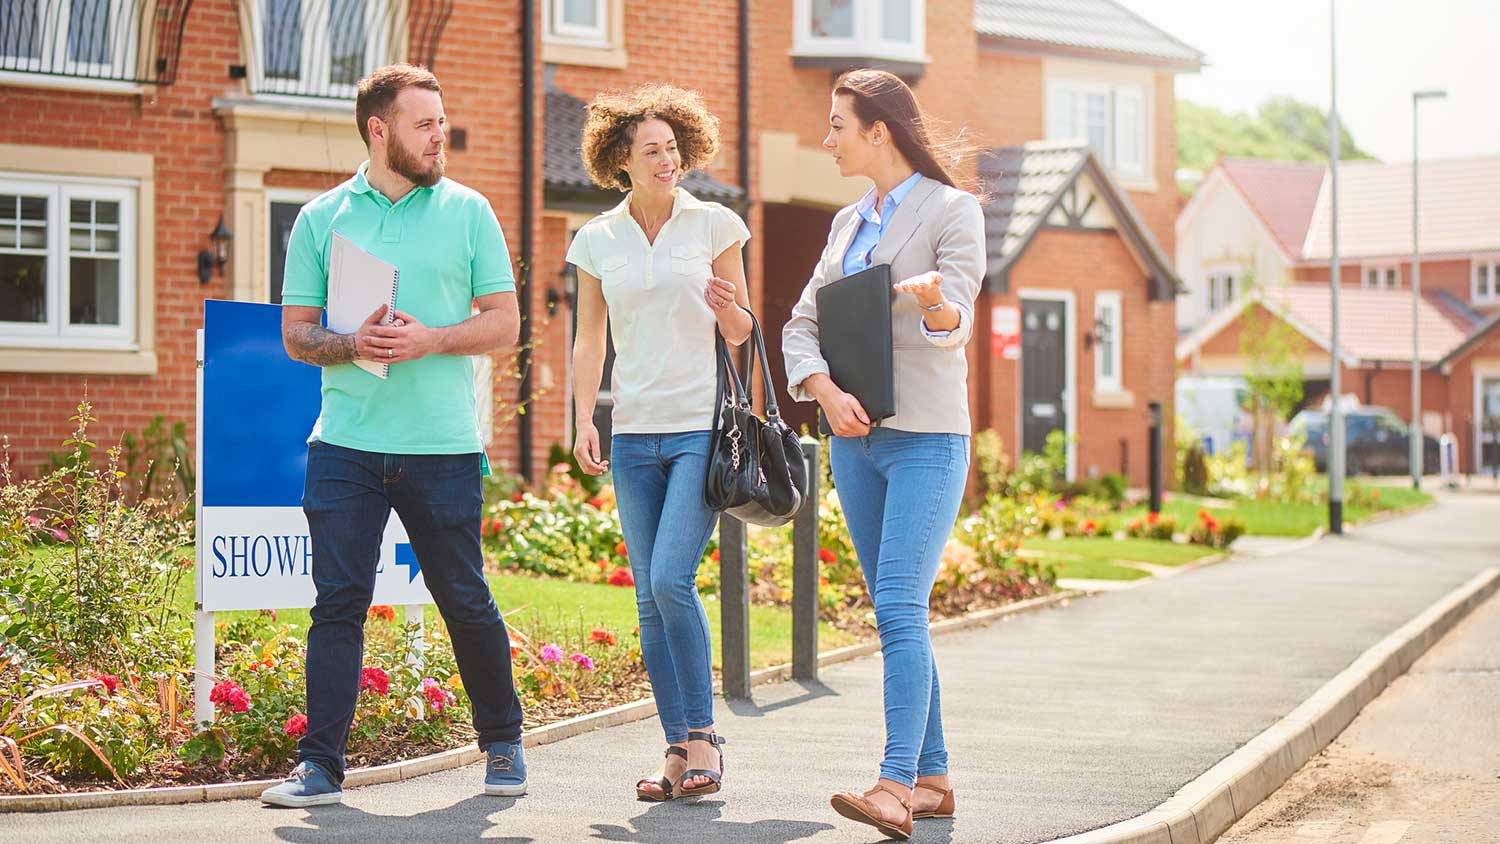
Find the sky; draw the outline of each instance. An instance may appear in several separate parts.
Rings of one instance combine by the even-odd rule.
[[[1422,158],[1500,155],[1500,0],[1333,0],[1337,7],[1339,114],[1359,147],[1384,161],[1408,161],[1412,158],[1411,91],[1445,88],[1447,99],[1424,101],[1420,108],[1420,154]],[[1267,97],[1286,94],[1326,109],[1329,104],[1329,0],[1120,0],[1128,8],[1206,54],[1206,67],[1198,73],[1177,76],[1178,97],[1234,111],[1252,111]]]

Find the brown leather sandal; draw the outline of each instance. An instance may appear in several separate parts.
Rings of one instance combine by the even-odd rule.
[[[934,810],[914,811],[912,817],[916,819],[933,818],[954,818],[955,802],[953,788],[944,788],[927,783],[917,782],[914,788],[927,790],[940,795],[940,802]]]
[[[638,800],[654,802],[665,802],[674,798],[672,781],[664,774],[659,779],[643,778],[636,783],[636,792]],[[677,756],[686,761],[687,753],[684,748],[669,746],[663,755],[666,757]],[[653,791],[643,787],[648,784],[659,786],[660,791]]]
[[[727,740],[717,734],[701,731],[689,731],[688,742],[701,741],[709,743],[718,752],[718,769],[689,769],[676,782],[676,797],[704,796],[717,793],[721,790],[724,770],[724,755],[721,748]],[[709,780],[708,784],[692,788],[684,787],[683,783],[693,778],[701,778]]]
[[[842,792],[833,796],[830,802],[835,811],[843,817],[872,826],[888,837],[899,840],[906,840],[910,838],[913,828],[913,818],[908,799],[883,783],[878,782],[875,786],[861,795],[850,792]],[[901,806],[906,809],[906,817],[900,825],[893,824],[883,818],[878,806],[866,799],[876,791],[883,791],[897,798]]]

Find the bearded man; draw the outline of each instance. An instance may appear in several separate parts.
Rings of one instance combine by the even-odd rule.
[[[514,344],[520,326],[514,276],[503,235],[490,203],[478,192],[444,177],[445,118],[439,81],[427,69],[399,63],[378,69],[359,83],[355,116],[370,157],[349,180],[308,203],[300,212],[289,239],[283,290],[282,340],[290,357],[322,368],[322,411],[310,435],[303,506],[309,525],[316,600],[307,642],[307,733],[299,742],[299,763],[287,780],[266,790],[260,798],[271,806],[302,807],[341,802],[347,741],[362,683],[363,626],[372,598],[383,532],[393,508],[404,523],[427,586],[448,629],[481,748],[488,752],[484,793],[517,797],[527,789],[521,741],[522,708],[513,685],[508,634],[483,575],[480,536],[484,456],[477,424],[472,357]],[[320,325],[327,302],[330,245],[334,231],[399,269],[399,286],[391,320],[382,305],[352,334],[339,334]],[[356,359],[388,363],[384,380],[353,364]]]

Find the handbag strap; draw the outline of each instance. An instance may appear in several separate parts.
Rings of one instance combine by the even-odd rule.
[[[749,383],[751,373],[747,370],[746,377],[742,379],[733,361],[733,357],[723,336],[716,328],[716,351],[719,357],[719,379],[716,407],[722,407],[725,401],[726,377],[737,392],[734,397],[743,405],[748,407],[751,402]],[[771,378],[768,357],[762,332],[757,317],[745,308],[752,321],[752,330],[749,338],[754,354],[749,364],[749,370],[753,370],[758,359],[766,403],[766,414],[768,419],[779,419],[779,405]]]

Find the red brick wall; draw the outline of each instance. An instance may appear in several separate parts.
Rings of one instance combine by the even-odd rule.
[[[1175,303],[1148,301],[1148,284],[1122,238],[1114,232],[1089,233],[1043,230],[1011,272],[1009,293],[985,295],[981,301],[980,334],[971,345],[971,384],[980,401],[974,409],[975,430],[989,427],[999,432],[1013,457],[1019,456],[1019,363],[990,355],[989,309],[997,304],[1019,307],[1022,288],[1071,291],[1075,298],[1075,431],[1078,437],[1077,466],[1079,478],[1125,470],[1132,486],[1148,483],[1147,443],[1147,402],[1158,401],[1164,404],[1163,461],[1170,461],[1172,407],[1175,366],[1172,342],[1155,342],[1152,338],[1175,337]],[[1092,327],[1096,293],[1108,290],[1121,292],[1125,335],[1122,351],[1122,387],[1135,398],[1130,409],[1094,408],[1094,351],[1084,348],[1083,335]],[[1170,472],[1170,463],[1164,462],[1164,472]]]
[[[227,3],[197,4],[187,22],[177,83],[145,96],[115,95],[6,86],[0,104],[0,142],[113,150],[154,155],[157,217],[155,266],[157,375],[149,376],[86,376],[0,373],[0,433],[9,436],[15,466],[32,471],[71,429],[67,418],[86,388],[99,422],[92,429],[97,442],[110,445],[125,432],[144,428],[155,414],[191,423],[195,415],[194,332],[201,324],[202,299],[232,297],[229,276],[198,284],[194,259],[225,206],[225,131],[211,108],[214,97],[237,93],[239,84],[227,78],[226,66],[243,62],[235,5]],[[519,78],[520,32],[517,0],[460,0],[455,6],[433,66],[445,87],[445,107],[451,124],[469,129],[469,150],[450,153],[450,176],[485,193],[494,205],[515,256],[520,248],[519,161],[513,140],[521,113],[517,85],[507,81]],[[271,171],[265,184],[275,187],[327,188],[349,175]]]
[[[1422,260],[1422,291],[1445,291],[1464,303],[1470,302],[1471,286],[1471,263],[1466,259]],[[1331,276],[1331,269],[1328,264],[1309,266],[1300,266],[1293,269],[1294,280],[1327,283]],[[1340,274],[1344,285],[1360,286],[1363,261],[1353,260],[1341,263]],[[1411,261],[1407,260],[1399,262],[1402,289],[1410,289],[1411,279]]]

